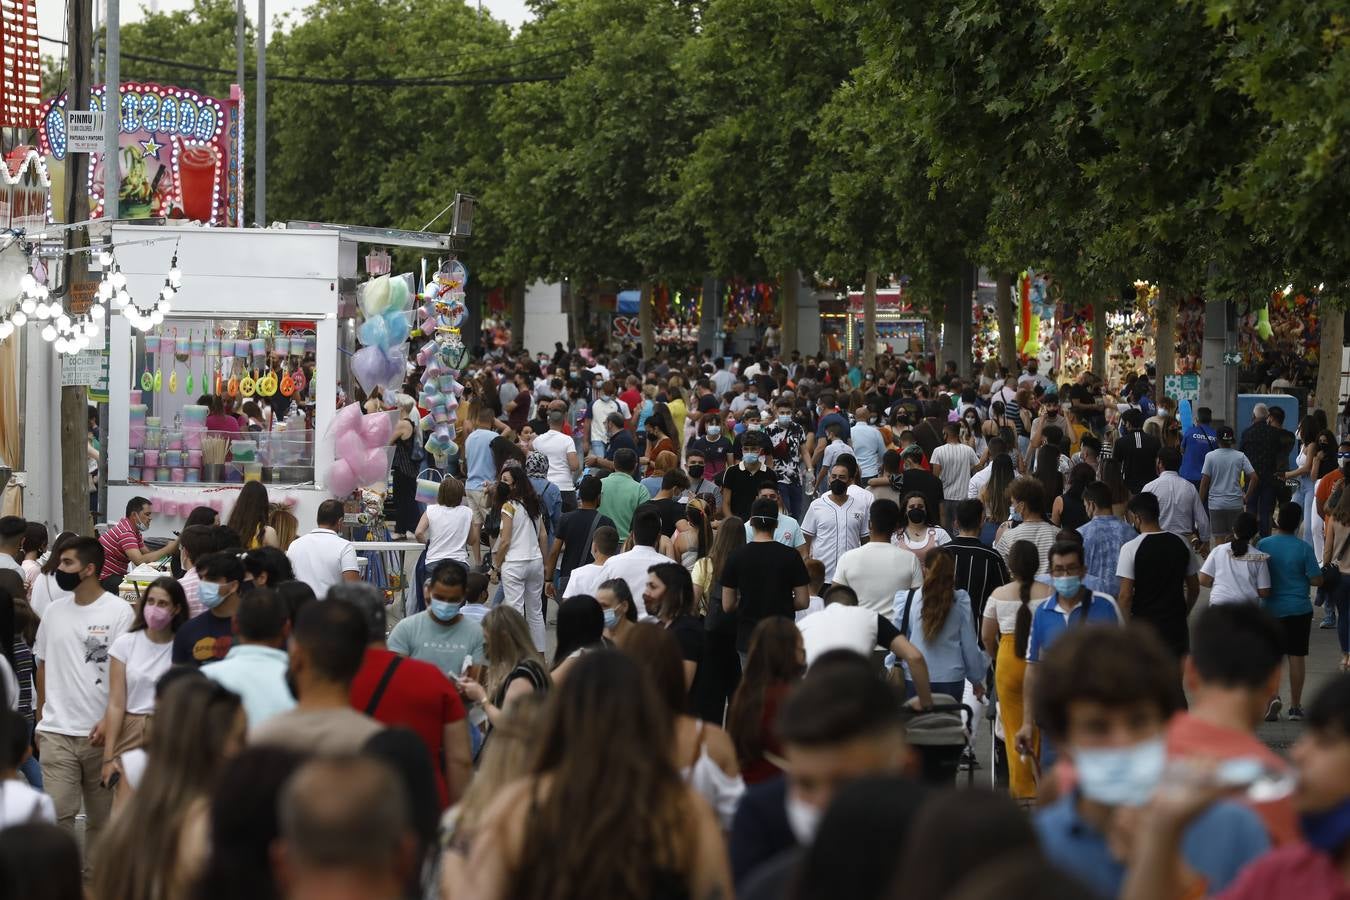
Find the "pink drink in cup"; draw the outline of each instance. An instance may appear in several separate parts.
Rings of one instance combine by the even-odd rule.
[[[180,191],[184,213],[188,219],[208,223],[212,222],[212,204],[217,178],[218,153],[215,147],[210,145],[193,145],[183,150],[179,156]]]

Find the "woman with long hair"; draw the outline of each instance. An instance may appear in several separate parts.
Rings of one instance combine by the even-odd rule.
[[[1112,515],[1118,518],[1124,518],[1129,499],[1131,495],[1128,487],[1124,481],[1119,461],[1109,456],[1100,460],[1098,475],[1099,480],[1105,484],[1110,492]]]
[[[459,687],[471,702],[482,704],[494,731],[501,715],[522,697],[547,691],[551,683],[542,654],[534,647],[526,620],[515,610],[506,606],[499,606],[487,612],[482,621],[484,650],[487,660],[487,668],[482,685],[469,678],[460,679]]]
[[[199,675],[180,677],[164,691],[159,704],[156,725],[150,729],[147,764],[135,792],[119,815],[114,816],[96,849],[92,894],[98,898],[134,897],[143,900],[171,900],[185,896],[204,866],[210,847],[208,819],[210,797],[225,763],[244,748],[246,721],[239,696]]]
[[[925,563],[923,586],[909,592],[901,603],[901,615],[895,624],[924,657],[928,669],[932,694],[947,694],[958,699],[963,696],[963,682],[969,681],[978,699],[982,698],[989,663],[975,632],[970,598],[965,590],[954,588],[955,564],[949,553],[931,553]],[[906,676],[906,697],[918,696],[913,681]]]
[[[637,626],[624,651],[644,670],[656,688],[663,710],[673,717],[673,758],[685,781],[707,800],[718,815],[724,829],[729,832],[736,806],[744,792],[745,784],[741,777],[735,749],[727,733],[718,726],[687,714],[687,697],[679,643],[672,633],[650,623],[642,623]]]
[[[41,617],[55,600],[71,598],[72,593],[61,588],[56,582],[54,574],[59,566],[62,552],[81,536],[72,532],[67,531],[61,533],[52,544],[47,560],[41,567],[40,573],[34,578],[29,591],[30,604],[35,614]]]
[[[1095,479],[1095,471],[1092,466],[1084,463],[1077,463],[1070,472],[1068,488],[1060,495],[1056,496],[1052,508],[1051,521],[1062,529],[1076,530],[1089,520],[1083,500],[1083,492],[1087,485]]]
[[[106,784],[117,767],[120,755],[143,745],[155,710],[155,686],[161,676],[170,668],[173,642],[177,629],[188,620],[187,600],[181,585],[170,577],[160,577],[150,585],[137,605],[131,630],[115,639],[110,648],[109,689],[102,725],[104,730],[102,781]]]
[[[745,545],[745,523],[740,517],[732,516],[723,520],[716,533],[709,555],[697,562],[692,573],[694,583],[705,599],[706,611],[705,625],[706,640],[702,687],[697,703],[699,716],[708,721],[720,724],[740,679],[741,667],[737,647],[738,613],[725,611],[720,600],[722,594],[721,579],[727,562],[735,552]]]
[[[397,421],[389,443],[394,449],[391,464],[391,493],[394,509],[394,525],[393,530],[395,537],[402,538],[413,533],[418,523],[420,511],[416,495],[416,483],[420,468],[419,457],[422,444],[415,398],[407,394],[399,392],[396,396]]]
[[[260,481],[245,482],[236,500],[226,525],[238,535],[244,550],[257,549],[264,546],[280,547],[275,529],[268,524],[270,508],[266,488]]]
[[[706,641],[703,619],[697,615],[693,584],[688,570],[678,563],[671,562],[654,565],[649,570],[643,598],[645,607],[650,612],[654,612],[659,623],[677,637],[682,655],[686,694],[693,698],[696,687],[698,672],[706,650]]]
[[[771,617],[761,621],[752,632],[745,668],[727,714],[727,730],[733,741],[744,780],[750,785],[778,776],[781,771],[774,759],[782,759],[783,753],[776,729],[778,709],[805,671],[805,651],[800,632],[791,620],[780,617]]]
[[[1013,461],[1007,454],[997,454],[990,463],[990,477],[980,491],[980,498],[984,505],[984,527],[981,534],[981,541],[987,545],[992,546],[998,526],[1007,519],[1010,507],[1010,490],[1017,477]]]
[[[509,465],[501,471],[494,493],[495,511],[499,514],[501,526],[494,553],[494,563],[499,572],[504,602],[523,614],[528,623],[536,649],[543,651],[546,638],[542,607],[542,597],[544,577],[543,560],[547,554],[546,537],[540,501],[523,469],[515,465]]]
[[[1011,578],[1010,582],[995,589],[990,595],[981,625],[983,646],[987,652],[996,656],[995,672],[999,711],[1006,735],[1013,735],[1021,728],[1024,712],[1023,680],[1026,665],[1025,656],[1034,606],[1054,594],[1052,588],[1035,580],[1040,561],[1035,543],[1019,540],[1012,544],[1007,561]],[[1015,753],[1008,753],[1010,792],[1017,800],[1032,800],[1036,795],[1036,784],[1030,762]]]
[[[40,559],[48,545],[48,532],[45,524],[29,521],[26,526],[24,537],[22,541],[21,550],[23,557],[19,564],[23,570],[26,591],[31,592],[31,587],[41,570]]]
[[[442,883],[458,894],[491,900],[539,900],[548,897],[590,897],[623,900],[647,898],[733,896],[724,838],[715,815],[682,778],[673,758],[674,731],[671,713],[637,663],[622,652],[605,650],[581,657],[571,676],[557,690],[545,713],[529,775],[499,791],[474,835],[468,855],[453,850],[447,854]],[[634,851],[615,853],[616,839]]]
[[[526,461],[526,452],[515,442],[502,435],[498,435],[489,442],[489,449],[493,458],[495,470],[499,473],[510,465],[516,465],[523,468]]]
[[[603,582],[596,590],[595,599],[601,606],[605,637],[616,646],[622,648],[633,627],[638,621],[635,602],[628,584],[623,578],[615,578]]]
[[[902,498],[900,506],[905,515],[904,525],[891,540],[894,544],[910,550],[917,556],[921,564],[931,557],[937,549],[951,541],[950,535],[946,530],[935,524],[934,519],[938,511],[927,509],[925,493],[919,491],[911,491]]]
[[[471,845],[471,838],[481,826],[485,815],[503,790],[513,782],[528,775],[547,701],[546,694],[528,693],[520,696],[496,718],[492,733],[492,741],[484,746],[478,767],[462,799],[445,813],[441,822],[441,845],[443,849],[455,848],[465,852]],[[446,896],[454,896],[447,889]]]
[[[1269,555],[1253,546],[1259,535],[1259,521],[1253,513],[1242,511],[1234,520],[1232,540],[1213,548],[1206,557],[1199,571],[1199,584],[1211,588],[1210,605],[1229,603],[1258,603],[1270,594]]]
[[[648,489],[649,494],[653,496],[661,490],[666,473],[679,467],[679,459],[673,451],[664,450],[656,455],[650,468],[652,474],[640,479],[640,483]]]
[[[692,573],[699,560],[706,558],[713,544],[713,533],[707,504],[699,498],[692,498],[685,504],[685,516],[677,521],[674,542],[674,549],[682,565]],[[700,614],[704,614],[704,594],[695,584],[696,602]]]
[[[590,595],[579,594],[564,600],[559,606],[557,618],[556,645],[550,674],[555,684],[563,681],[581,658],[603,646],[604,618],[603,610],[596,599]]]
[[[1040,482],[1047,498],[1059,498],[1064,491],[1064,478],[1058,467],[1061,454],[1060,446],[1045,443],[1035,451],[1031,470],[1028,474]]]
[[[277,548],[283,552],[287,551],[298,535],[299,522],[294,514],[282,506],[275,506],[269,515],[268,523],[275,533],[277,540]]]
[[[652,414],[646,421],[646,450],[643,457],[647,465],[646,475],[651,476],[655,471],[655,461],[660,453],[665,452],[676,453],[680,445],[668,404],[657,402],[654,407]]]

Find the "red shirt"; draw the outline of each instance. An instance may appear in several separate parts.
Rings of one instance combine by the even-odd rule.
[[[405,657],[390,680],[375,711],[366,708],[396,653],[384,648],[367,648],[361,668],[351,686],[349,698],[353,708],[366,713],[387,726],[405,727],[416,733],[427,747],[436,776],[441,808],[448,807],[448,793],[445,781],[444,725],[464,720],[466,713],[456,689],[434,664]]]
[[[100,574],[100,579],[125,575],[129,567],[129,559],[125,551],[132,549],[145,551],[145,544],[140,532],[132,522],[130,518],[126,517],[107,529],[100,537],[105,556],[104,566]]]
[[[1218,895],[1219,900],[1266,900],[1270,898],[1297,898],[1301,900],[1350,900],[1350,887],[1332,858],[1307,844],[1301,842],[1273,850],[1248,865],[1222,894]]]
[[[627,405],[630,410],[636,412],[642,401],[642,395],[640,391],[635,388],[629,388],[618,395],[620,399]]]

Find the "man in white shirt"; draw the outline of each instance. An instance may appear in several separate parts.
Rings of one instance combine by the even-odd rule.
[[[619,546],[618,532],[615,528],[608,526],[600,526],[594,530],[591,545],[591,554],[594,559],[593,563],[576,567],[570,573],[563,595],[564,600],[577,595],[586,595],[594,597],[603,581],[602,574],[605,564],[617,554]]]
[[[0,570],[8,570],[16,572],[26,584],[27,576],[19,562],[22,551],[22,544],[27,525],[26,521],[21,516],[0,516]]]
[[[892,500],[883,499],[873,502],[868,513],[869,539],[867,543],[839,556],[832,584],[850,587],[857,593],[857,606],[884,616],[893,610],[895,596],[898,591],[922,587],[922,569],[916,555],[908,549],[892,545],[891,540],[900,523],[900,509]]]
[[[922,654],[887,618],[859,605],[858,597],[852,588],[836,584],[826,591],[824,609],[799,621],[798,628],[801,633],[808,668],[824,653],[838,649],[849,650],[869,659],[875,649],[889,650],[900,660],[908,664],[920,708],[931,707],[930,686],[926,662]]]
[[[838,560],[846,551],[859,547],[868,531],[867,503],[849,493],[850,468],[841,462],[836,464],[829,470],[829,492],[812,502],[801,526],[807,540],[807,555],[821,561],[825,565],[827,583],[833,581]]]
[[[601,389],[597,398],[593,401],[591,409],[590,444],[590,455],[604,458],[609,438],[607,423],[609,416],[617,412],[625,422],[632,417],[627,403],[617,397],[617,387],[612,380],[606,380]]]
[[[949,533],[955,531],[955,510],[958,503],[967,498],[971,475],[979,460],[974,450],[960,441],[960,424],[949,421],[944,427],[945,443],[934,449],[931,459],[932,473],[941,479],[943,486],[942,523]]]
[[[575,485],[573,477],[579,466],[579,462],[575,444],[572,438],[562,432],[565,416],[565,404],[559,400],[550,402],[547,417],[549,430],[535,437],[533,444],[534,450],[543,453],[548,459],[547,480],[559,488],[563,512],[569,512],[576,508],[577,503]]]
[[[109,817],[112,793],[100,784],[103,756],[103,720],[109,696],[111,644],[132,627],[134,616],[130,604],[104,591],[98,577],[104,566],[104,550],[96,538],[79,538],[63,549],[55,576],[60,587],[73,592],[72,599],[53,602],[41,620],[32,653],[37,659],[36,728],[45,790],[55,803],[57,824],[74,837],[76,817],[83,803],[86,816],[84,835],[86,861],[96,852],[97,839]]]
[[[660,514],[653,508],[640,508],[633,516],[631,531],[634,541],[633,549],[610,558],[601,569],[598,578],[600,583],[617,577],[627,582],[641,619],[653,615],[646,609],[643,597],[646,590],[649,570],[653,566],[674,561],[656,550],[662,533]]]
[[[343,520],[343,503],[332,498],[321,504],[316,515],[316,529],[294,540],[287,552],[296,580],[309,584],[318,598],[325,597],[330,587],[342,581],[355,581],[360,579],[356,550],[351,543],[336,532]]]
[[[1180,476],[1179,471],[1182,461],[1181,450],[1171,447],[1159,449],[1156,462],[1158,477],[1144,486],[1143,491],[1157,496],[1160,513],[1159,522],[1162,529],[1178,535],[1191,542],[1193,549],[1210,541],[1210,531],[1208,513],[1195,486]]]
[[[773,533],[774,541],[797,550],[806,559],[806,542],[800,525],[795,518],[783,511],[779,485],[773,482],[763,482],[756,495],[756,499],[764,498],[771,500],[779,506],[777,525]],[[753,526],[747,521],[745,525],[746,542],[753,540]]]

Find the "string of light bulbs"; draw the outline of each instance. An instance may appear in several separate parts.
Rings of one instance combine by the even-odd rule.
[[[108,245],[100,250],[98,259],[104,276],[97,287],[98,302],[106,303],[111,302],[128,320],[138,330],[145,332],[162,324],[182,283],[182,274],[178,264],[177,252],[178,244],[176,243],[164,284],[154,304],[143,309],[128,292],[126,277],[116,259],[113,246]]]

